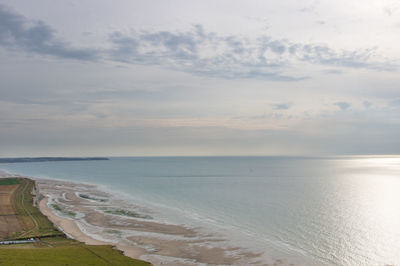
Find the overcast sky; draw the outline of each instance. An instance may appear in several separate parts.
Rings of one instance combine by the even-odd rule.
[[[95,155],[116,156],[123,155],[298,155],[387,154],[400,153],[400,2],[391,0],[321,0],[241,1],[237,0],[187,1],[79,0],[75,1],[33,0],[0,0],[0,156],[84,156]]]

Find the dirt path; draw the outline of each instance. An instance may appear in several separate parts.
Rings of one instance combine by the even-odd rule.
[[[30,233],[35,230],[37,230],[39,226],[37,221],[36,220],[32,215],[26,208],[24,203],[25,199],[25,194],[27,187],[28,189],[29,182],[25,182],[25,185],[23,189],[22,188],[21,205],[24,210],[28,215],[30,217],[34,224],[34,226],[29,230],[20,235],[20,237],[22,237]]]

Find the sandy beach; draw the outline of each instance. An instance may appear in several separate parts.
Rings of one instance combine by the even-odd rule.
[[[44,197],[40,202],[40,210],[55,224],[70,237],[88,244],[94,245],[113,244],[127,256],[148,261],[155,265],[281,265],[286,264],[279,260],[267,262],[261,260],[261,254],[251,252],[242,248],[230,246],[226,240],[214,235],[206,234],[195,228],[189,228],[185,226],[158,222],[151,216],[151,212],[131,203],[114,198],[113,195],[104,192],[91,185],[71,183],[61,181],[38,179],[37,184],[40,194]]]

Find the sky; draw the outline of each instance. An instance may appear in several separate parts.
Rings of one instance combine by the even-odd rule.
[[[391,0],[344,0],[330,1],[287,0],[275,1],[205,0],[201,1],[183,0],[178,1],[88,0],[57,1],[49,0],[0,0],[0,157],[35,156],[111,156],[306,155],[397,154],[400,149],[400,2]]]

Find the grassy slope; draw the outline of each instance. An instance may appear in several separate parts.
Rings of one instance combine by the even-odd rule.
[[[20,185],[13,195],[13,207],[24,230],[24,231],[16,233],[13,237],[14,239],[19,238],[37,237],[52,236],[63,235],[63,233],[56,229],[52,223],[43,215],[37,207],[33,206],[33,201],[31,193],[34,183],[32,180],[24,178],[19,179]]]
[[[76,241],[54,236],[53,238],[43,239],[43,243],[12,245],[0,247],[0,265],[28,265],[32,266],[61,265],[122,265],[149,266],[149,263],[129,258],[130,257],[123,256],[121,252],[109,246],[96,246],[86,245]]]
[[[19,179],[17,178],[8,178],[4,179],[0,179],[0,186],[4,186],[9,185],[19,184]]]
[[[0,265],[98,265],[128,265],[147,266],[151,264],[139,260],[135,260],[125,256],[119,251],[110,246],[98,246],[86,245],[80,242],[66,238],[63,233],[56,229],[53,225],[33,204],[31,192],[34,185],[33,180],[22,178],[17,180],[20,185],[13,195],[13,205],[23,227],[23,231],[15,234],[14,239],[20,238],[37,237],[41,238],[41,242],[30,244],[4,245],[0,245]]]

